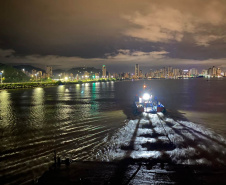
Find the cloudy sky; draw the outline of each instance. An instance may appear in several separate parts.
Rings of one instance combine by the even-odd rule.
[[[226,70],[226,0],[31,0],[9,0],[0,2],[0,63],[17,64],[30,64],[42,67],[46,65],[51,65],[54,69],[61,68],[67,68],[83,66],[93,66],[99,68],[104,64],[107,66],[107,70],[113,72],[131,71],[132,73],[136,63],[140,64],[142,70],[171,66],[181,68],[196,68],[200,69],[208,68],[214,65]]]

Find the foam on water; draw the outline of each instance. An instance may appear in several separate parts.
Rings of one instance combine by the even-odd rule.
[[[226,142],[225,138],[198,124],[187,121],[177,121],[162,114],[143,114],[143,116],[139,119],[128,121],[124,127],[118,130],[112,138],[110,138],[104,149],[98,152],[97,159],[104,161],[121,160],[125,158],[141,159],[145,159],[149,160],[156,159],[160,161],[164,159],[165,160],[176,164],[193,165],[219,165],[226,164]]]

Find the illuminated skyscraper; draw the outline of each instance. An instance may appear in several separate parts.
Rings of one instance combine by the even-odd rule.
[[[106,66],[104,64],[102,67],[102,78],[106,78],[107,77],[106,72]]]
[[[212,74],[214,78],[217,74],[217,69],[214,65],[212,68]]]
[[[211,78],[213,76],[213,72],[212,68],[209,68],[208,70],[208,74]]]
[[[138,78],[139,78],[140,74],[139,65],[137,63],[135,66],[135,77]]]
[[[168,77],[170,77],[174,74],[172,74],[173,72],[173,68],[169,66],[168,69]]]
[[[173,76],[176,77],[180,76],[180,69],[173,69]]]
[[[221,76],[221,69],[219,68],[217,68],[217,76]]]
[[[203,76],[207,76],[208,74],[208,70],[204,69],[203,68],[202,73]]]
[[[192,68],[191,70],[190,68],[190,76],[194,77],[198,76],[198,70],[196,68]]]
[[[139,72],[139,78],[143,78],[143,74],[141,69]]]

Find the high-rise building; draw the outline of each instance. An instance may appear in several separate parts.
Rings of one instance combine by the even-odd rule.
[[[183,70],[182,72],[182,76],[185,78],[189,77],[189,70]]]
[[[139,72],[139,78],[143,78],[143,74],[141,69]]]
[[[115,78],[119,78],[119,75],[116,73],[114,73],[113,76]]]
[[[221,76],[221,69],[219,68],[217,68],[217,76]]]
[[[90,74],[89,72],[85,71],[84,74],[84,78],[87,79],[89,78]]]
[[[148,78],[153,78],[154,77],[154,73],[152,69],[151,69],[149,73],[147,75]]]
[[[139,65],[137,63],[135,66],[135,78],[139,78],[140,74]]]
[[[129,73],[125,73],[124,77],[126,78],[124,79],[129,79]]]
[[[170,65],[168,68],[168,77],[171,77],[173,74],[173,69]]]
[[[204,69],[202,71],[202,75],[206,77],[208,74],[208,70]]]
[[[163,75],[163,76],[165,79],[167,75],[167,71],[165,67],[162,69]]]
[[[213,75],[213,70],[214,69],[210,68],[208,70],[208,74],[211,78]]]
[[[196,68],[192,68],[191,70],[190,68],[190,76],[194,77],[198,76],[198,70]]]
[[[214,65],[212,68],[212,74],[214,78],[217,74],[217,69]]]
[[[180,76],[180,69],[173,69],[173,75],[175,78]]]
[[[106,72],[106,66],[104,64],[102,67],[102,78],[106,78],[107,77]]]
[[[48,77],[52,77],[52,73],[53,75],[52,71],[52,67],[48,66],[46,68],[46,76]]]
[[[99,79],[100,77],[99,73],[95,73],[95,79]]]

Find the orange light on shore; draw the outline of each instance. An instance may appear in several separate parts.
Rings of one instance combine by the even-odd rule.
[[[146,85],[145,85],[142,87],[146,88]]]

